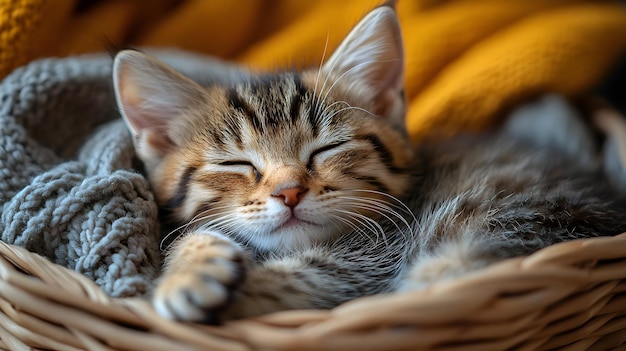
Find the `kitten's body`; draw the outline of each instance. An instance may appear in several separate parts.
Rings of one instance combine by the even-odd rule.
[[[184,235],[175,240],[168,253],[164,275],[156,289],[154,300],[157,310],[168,318],[208,322],[293,308],[329,308],[356,297],[385,292],[423,288],[438,280],[454,277],[508,257],[528,254],[553,243],[577,238],[626,232],[626,203],[613,194],[598,165],[593,164],[590,149],[584,157],[576,149],[556,141],[558,133],[545,133],[543,123],[521,116],[526,129],[511,125],[494,134],[410,147],[403,128],[402,49],[397,21],[391,8],[377,8],[361,22],[320,70],[245,77],[203,88],[141,53],[123,51],[115,60],[115,84],[120,108],[132,132],[139,157],[143,160],[160,205],[168,209]],[[591,137],[583,126],[570,140],[577,145],[587,144]],[[575,118],[569,118],[565,124],[582,124]]]

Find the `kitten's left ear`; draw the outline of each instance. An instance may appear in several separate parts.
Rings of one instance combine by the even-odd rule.
[[[322,68],[323,73],[332,74],[338,79],[345,81],[359,94],[366,94],[368,99],[375,102],[375,113],[404,129],[405,98],[404,93],[404,55],[400,25],[394,9],[388,6],[382,6],[373,10],[363,19],[356,26],[343,41]]]
[[[114,60],[113,71],[113,85],[119,109],[132,135],[136,151],[144,163],[150,166],[158,164],[166,154],[183,142],[187,138],[188,134],[186,117],[190,111],[202,104],[204,97],[203,89],[196,83],[157,60],[138,51],[126,50],[117,54]]]

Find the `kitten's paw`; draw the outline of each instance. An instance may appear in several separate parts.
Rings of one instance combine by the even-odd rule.
[[[158,284],[153,299],[154,306],[158,313],[167,318],[187,322],[198,322],[210,324],[217,324],[221,322],[220,315],[232,301],[233,293],[243,280],[245,273],[242,253],[230,245],[216,245],[210,254],[204,260],[191,263],[184,269],[165,275]]]

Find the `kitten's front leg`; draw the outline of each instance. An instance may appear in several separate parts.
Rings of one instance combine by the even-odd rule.
[[[153,298],[153,303],[158,313],[167,318],[183,321],[200,322],[215,324],[220,322],[220,313],[232,302],[233,292],[244,279],[244,252],[236,243],[218,233],[206,232],[195,232],[178,239],[166,257],[164,272],[157,285]]]
[[[331,282],[332,275],[324,276],[305,267],[296,259],[285,258],[251,268],[247,273],[246,279],[235,294],[235,302],[227,309],[225,319],[231,319],[251,317],[274,312],[295,309],[330,308],[340,303],[341,298],[333,287],[337,284],[337,280]]]
[[[251,261],[240,247],[229,239],[218,234],[206,233],[194,233],[179,239],[166,259],[166,270],[157,287],[153,302],[158,312],[165,317],[183,321],[200,322],[216,324],[226,320],[248,317],[274,312],[293,309],[311,309],[330,308],[357,297],[389,290],[397,273],[391,260],[387,260],[388,265],[373,258],[361,260],[367,254],[360,252],[334,254],[327,249],[315,248],[293,255],[272,258],[261,262]]]
[[[330,253],[328,249],[315,248],[293,255],[273,258],[250,267],[246,274],[246,279],[235,294],[235,302],[229,306],[225,316],[228,319],[249,317],[273,312],[296,309],[328,309],[357,297],[381,292],[389,289],[396,273],[393,267],[372,259],[372,266],[354,258],[344,259],[343,255]],[[354,256],[366,256],[358,253]]]

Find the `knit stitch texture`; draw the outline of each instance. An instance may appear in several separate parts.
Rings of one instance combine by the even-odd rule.
[[[0,203],[2,210],[0,221],[1,240],[40,254],[56,263],[82,273],[93,280],[111,296],[135,296],[147,293],[160,265],[158,211],[147,181],[139,172],[130,137],[116,109],[111,82],[111,58],[105,55],[93,55],[78,58],[41,60],[19,69],[7,77],[0,85]],[[201,79],[210,75],[211,61],[199,60],[194,56],[169,52],[161,58]]]

